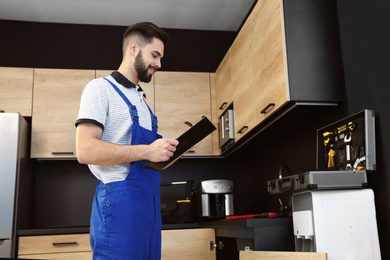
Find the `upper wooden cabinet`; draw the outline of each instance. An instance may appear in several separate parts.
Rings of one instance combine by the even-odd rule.
[[[163,137],[170,138],[178,137],[190,127],[185,122],[187,121],[193,124],[197,122],[204,116],[208,117],[211,121],[210,78],[210,73],[180,72],[159,72],[155,74],[155,112],[158,118],[159,132]],[[212,140],[212,135],[209,135],[198,144],[197,146],[190,150],[185,155],[213,155]]]
[[[256,123],[260,122],[275,111],[284,105],[288,99],[288,89],[285,51],[284,44],[284,36],[283,21],[281,7],[281,1],[260,1],[253,9],[251,17],[249,21],[252,27],[253,53],[254,88]]]
[[[0,110],[7,112],[17,112],[24,116],[30,117],[32,114],[32,105],[33,83],[33,68],[22,68],[0,67]]]
[[[210,87],[211,107],[211,121],[217,128],[218,124],[218,118],[217,114],[220,112],[216,108],[216,100],[215,96],[216,90],[216,84],[215,73],[210,73]],[[221,150],[219,146],[219,133],[216,129],[211,135],[212,137],[212,141],[213,155],[219,155],[221,154]]]
[[[226,95],[232,87],[236,141],[240,139],[252,130],[270,116],[276,113],[282,114],[283,108],[297,105],[318,106],[334,104],[345,101],[339,40],[339,30],[337,22],[337,9],[334,1],[321,0],[317,1],[307,0],[298,1],[290,0],[265,0],[257,2],[216,72],[216,110],[221,104],[222,100],[227,100]],[[231,81],[231,86],[222,80]]]
[[[254,93],[255,85],[254,87],[253,68],[253,49],[251,23],[247,22],[243,26],[231,47],[231,72],[233,91],[234,113],[235,139],[239,140],[247,131],[255,126],[255,110],[254,106],[255,100]]]
[[[231,49],[229,49],[217,70],[215,74],[215,92],[219,94],[215,97],[216,103],[217,115],[219,116],[230,106],[233,101],[232,73],[231,64]]]
[[[76,158],[75,139],[75,131],[76,133],[75,123],[79,109],[80,97],[83,89],[89,81],[95,78],[95,70],[47,69],[34,69],[34,97],[32,119],[31,158]]]

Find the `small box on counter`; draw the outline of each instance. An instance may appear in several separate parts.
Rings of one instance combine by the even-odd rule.
[[[273,180],[267,182],[268,193],[273,194],[291,194],[299,191],[310,190],[314,190],[364,188],[368,186],[367,179],[367,172],[376,170],[375,118],[375,113],[371,110],[366,109],[362,111],[342,119],[317,130],[317,153],[316,170],[301,173],[289,176],[281,176],[277,179]]]
[[[161,211],[162,221],[163,224],[174,224],[193,223],[195,222],[196,210],[195,204],[196,198],[196,192],[194,188],[192,179],[186,181],[166,182],[160,184],[161,203],[160,207]]]

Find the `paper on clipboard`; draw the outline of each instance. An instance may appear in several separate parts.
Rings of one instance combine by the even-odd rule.
[[[207,117],[203,116],[203,118],[186,131],[180,136],[176,139],[180,142],[179,143],[173,156],[169,160],[162,162],[150,162],[150,161],[145,164],[146,167],[152,168],[156,170],[163,170],[167,168],[171,165],[186,152],[195,145],[215,130],[217,129]]]

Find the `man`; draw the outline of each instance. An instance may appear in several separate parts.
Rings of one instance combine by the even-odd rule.
[[[76,137],[77,158],[80,163],[88,165],[91,171],[99,181],[93,201],[90,226],[91,244],[94,259],[132,259],[136,260],[147,259],[161,259],[161,224],[159,191],[160,187],[160,173],[144,166],[147,161],[159,162],[168,160],[173,154],[178,144],[177,139],[163,139],[157,133],[157,119],[147,104],[143,90],[138,85],[139,81],[144,82],[149,82],[154,74],[161,66],[161,59],[164,54],[164,48],[168,40],[168,35],[154,24],[146,22],[136,24],[129,27],[123,35],[123,58],[118,70],[106,77],[93,80],[84,88],[81,98],[80,109],[76,123],[77,128]]]

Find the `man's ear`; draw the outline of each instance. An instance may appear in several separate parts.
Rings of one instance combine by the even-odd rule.
[[[138,42],[132,41],[131,41],[128,46],[129,50],[129,53],[133,56],[135,56],[137,52],[138,47],[139,47],[137,43]]]

